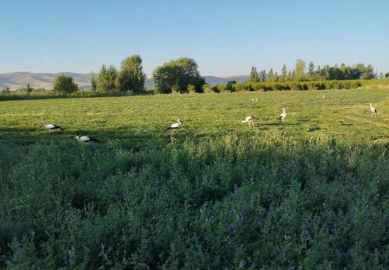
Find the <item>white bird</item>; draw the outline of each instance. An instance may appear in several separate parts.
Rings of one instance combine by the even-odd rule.
[[[80,136],[82,137],[76,136],[75,138],[78,142],[87,143],[87,144],[92,143],[100,143],[100,141],[90,136]]]
[[[376,116],[377,115],[377,111],[376,108],[373,107],[371,102],[370,105],[371,116],[374,115]]]
[[[166,129],[166,131],[171,130],[172,130],[171,135],[172,137],[173,135],[173,134],[176,130],[180,129],[183,124],[183,122],[179,119],[178,118],[178,122],[171,125]]]
[[[323,99],[325,99],[325,95],[323,95]]]
[[[52,124],[46,124],[43,120],[41,123],[44,128],[45,126],[45,128],[50,130],[51,132],[55,132],[64,131],[64,129],[59,126]]]
[[[255,121],[258,119],[254,116],[248,116],[245,118],[246,119],[241,122],[244,123],[248,123],[249,125],[250,128],[252,124],[253,128],[254,126],[254,121]]]
[[[284,107],[283,109],[283,113],[281,113],[278,119],[282,121],[283,123],[284,121],[284,120],[286,117],[286,112]]]
[[[255,100],[256,101],[258,101],[257,97]]]

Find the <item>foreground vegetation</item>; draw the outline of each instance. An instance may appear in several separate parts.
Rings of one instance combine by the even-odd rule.
[[[215,95],[177,95],[10,101],[2,102],[0,109],[0,266],[13,269],[176,269],[385,269],[389,262],[389,243],[387,234],[389,221],[389,169],[388,165],[389,90],[344,90],[296,92],[251,92]],[[163,130],[179,117],[186,124],[173,141]],[[74,142],[74,135],[91,135],[103,141],[101,145],[85,146]],[[61,125],[65,130],[64,134],[50,135],[39,126],[42,120]],[[252,113],[259,118],[255,128],[240,125],[240,121]],[[368,102],[373,102],[379,112],[378,117],[370,117]],[[285,125],[276,120],[284,106],[288,114]]]

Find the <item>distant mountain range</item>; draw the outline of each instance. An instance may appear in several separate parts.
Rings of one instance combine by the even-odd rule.
[[[54,80],[59,74],[65,74],[73,77],[75,82],[83,89],[91,89],[90,74],[73,73],[69,72],[57,73],[41,73],[19,72],[11,72],[13,73],[0,74],[0,89],[3,89],[9,86],[11,90],[15,90],[26,87],[27,84],[29,83],[31,87],[36,88],[52,89]],[[245,75],[241,75],[239,76],[226,76],[222,77],[210,76],[204,76],[207,83],[211,85],[222,83],[226,83],[229,81],[245,82],[249,77]],[[154,87],[154,83],[151,79],[147,79],[145,83],[145,87]]]

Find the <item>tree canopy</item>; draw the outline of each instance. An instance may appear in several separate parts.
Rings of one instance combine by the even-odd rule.
[[[117,71],[115,67],[111,65],[107,69],[105,65],[102,65],[102,67],[99,73],[98,82],[98,83],[97,87],[99,91],[104,92],[108,92],[115,89],[115,83],[117,75]]]
[[[257,69],[256,67],[252,67],[251,69],[250,76],[248,81],[251,82],[255,83],[259,82],[259,78],[258,74]]]
[[[58,93],[65,94],[70,94],[76,92],[78,89],[78,85],[76,84],[71,76],[68,76],[64,74],[61,74],[55,78],[54,84],[54,88],[53,90]]]
[[[157,90],[161,93],[171,93],[173,86],[177,85],[176,89],[180,89],[181,92],[186,92],[188,88],[188,85],[192,85],[196,88],[196,92],[202,92],[202,85],[205,84],[205,80],[202,76],[201,78],[197,63],[193,59],[189,58],[179,58],[181,59],[171,61],[163,64],[163,65],[156,68],[153,73],[153,79]]]
[[[122,91],[131,90],[137,92],[144,90],[145,81],[147,77],[143,70],[141,57],[138,55],[134,55],[127,58],[122,61],[121,65],[121,69],[118,74],[115,84],[116,84],[116,88]]]

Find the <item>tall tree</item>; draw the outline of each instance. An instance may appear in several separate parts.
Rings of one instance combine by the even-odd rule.
[[[291,71],[289,71],[287,77],[287,81],[292,81],[293,79],[293,75]],[[294,71],[293,72],[294,74]]]
[[[308,76],[310,80],[313,80],[314,74],[314,63],[311,61],[309,65],[309,67]]]
[[[270,69],[268,76],[268,82],[274,82],[274,74],[273,69]]]
[[[163,64],[163,65],[156,68],[153,73],[153,79],[155,83],[157,90],[161,93],[170,93],[174,85],[179,86],[176,88],[181,90],[179,91],[186,91],[189,84],[194,86],[197,92],[202,92],[202,85],[205,84],[205,80],[202,76],[201,78],[197,63],[193,59],[189,58],[179,58],[181,59],[171,61]]]
[[[362,76],[363,79],[371,79],[375,78],[374,69],[372,65],[368,65],[364,70]]]
[[[102,67],[99,74],[98,81],[98,90],[103,92],[107,92],[111,91],[115,89],[115,83],[117,75],[117,71],[115,67],[111,65],[107,69],[105,65],[102,65]]]
[[[294,80],[297,81],[303,81],[305,78],[305,72],[306,64],[303,60],[299,59],[296,62],[296,64],[294,72],[295,73]]]
[[[94,91],[98,90],[97,89],[97,83],[94,72],[92,70],[91,75],[91,89]]]
[[[138,92],[144,90],[145,81],[147,77],[143,69],[141,56],[137,55],[132,56],[127,58],[122,61],[121,65],[121,69],[118,75],[116,82],[116,87],[121,90],[132,90]]]
[[[262,82],[266,82],[266,71],[264,70],[262,70],[260,74],[260,81]]]
[[[285,64],[284,64],[282,69],[282,73],[281,80],[283,82],[287,81],[287,69]]]
[[[259,79],[256,67],[252,67],[251,70],[249,80],[249,82],[256,83],[260,80]]]

